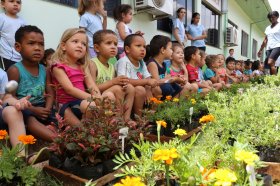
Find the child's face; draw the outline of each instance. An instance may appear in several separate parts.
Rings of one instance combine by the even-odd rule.
[[[46,57],[46,61],[45,61],[47,66],[49,66],[47,67],[51,66],[52,62],[51,63],[51,58],[53,54],[54,53],[50,54]]]
[[[15,48],[21,55],[23,59],[23,61],[27,61],[37,63],[39,63],[42,59],[44,55],[44,38],[42,34],[41,33],[31,32],[29,33],[25,33],[22,39],[21,38],[21,42],[16,42],[15,44]]]
[[[87,38],[86,34],[82,33],[77,33],[74,35],[64,43],[61,43],[61,49],[66,52],[65,53],[70,60],[76,61],[83,58],[86,54],[87,48]]]
[[[94,46],[96,53],[97,51],[98,56],[101,56],[107,59],[114,57],[117,55],[117,46],[118,40],[116,36],[117,35],[111,34],[107,34],[102,36],[102,42],[99,44],[95,44]]]
[[[219,67],[224,67],[224,65],[225,61],[223,56],[222,55],[218,55],[219,65]]]
[[[212,64],[212,68],[218,69],[219,67],[219,59],[215,59]]]
[[[146,53],[146,44],[144,38],[140,36],[135,36],[137,37],[134,37],[132,42],[130,46],[126,46],[125,49],[127,56],[133,60],[137,61],[141,60],[145,57]]]
[[[250,63],[249,65],[245,65],[245,69],[248,70],[252,68],[252,64]]]
[[[241,63],[236,63],[235,68],[237,70],[242,70],[242,68]]]
[[[229,63],[228,61],[226,68],[227,66],[227,69],[231,70],[235,70],[235,62],[234,61],[230,61]]]
[[[165,59],[171,59],[173,51],[172,48],[172,42],[168,42],[168,43],[165,49],[163,49]]]
[[[175,62],[173,63],[179,64],[183,64],[184,62],[184,55],[183,48],[179,47],[175,47],[172,54],[172,63]]]
[[[131,22],[132,21],[133,13],[132,15],[132,10],[129,10],[127,14],[122,14],[122,18],[123,22],[127,24]]]
[[[201,60],[200,50],[199,52],[198,48],[195,53],[192,55],[192,59],[194,60],[196,64],[199,64]]]
[[[229,52],[230,56],[233,56],[234,52],[234,50],[230,50]]]
[[[205,64],[206,55],[205,55],[201,56],[201,57],[200,61],[198,65],[199,67],[203,67]]]
[[[11,16],[15,16],[19,11],[20,13],[21,7],[21,0],[3,0],[5,1],[1,3],[3,8],[4,8],[6,13]]]

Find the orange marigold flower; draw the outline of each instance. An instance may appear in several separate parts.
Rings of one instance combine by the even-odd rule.
[[[176,149],[174,148],[170,149],[162,149],[164,150],[158,149],[156,150],[153,155],[153,160],[156,161],[161,160],[165,161],[166,164],[171,165],[173,161],[173,159],[178,158],[179,155],[178,154]]]
[[[199,119],[199,123],[206,123],[214,121],[215,117],[213,115],[209,114],[210,115],[203,116],[203,117]]]
[[[18,137],[19,141],[20,141],[24,144],[33,144],[37,141],[36,140],[32,135],[21,135]]]
[[[172,96],[166,96],[166,100],[169,101],[172,99]]]
[[[150,102],[154,102],[154,103],[158,101],[158,99],[154,97],[152,97],[151,99],[150,97]]]
[[[157,125],[161,125],[162,127],[166,128],[167,124],[164,120],[158,120],[160,121],[156,121]]]
[[[8,134],[6,130],[0,130],[0,140],[5,139]]]

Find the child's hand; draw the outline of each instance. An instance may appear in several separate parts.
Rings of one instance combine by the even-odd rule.
[[[117,77],[112,79],[113,86],[114,85],[126,86],[128,84],[129,80],[126,76],[119,76]]]
[[[27,108],[32,106],[32,105],[29,101],[29,100],[31,96],[27,96],[25,97],[24,97],[17,101],[14,106],[15,106],[17,110],[23,110]]]
[[[157,86],[158,86],[158,81],[155,79],[148,79],[147,81],[147,85],[151,86],[153,88]]]
[[[33,113],[39,118],[44,120],[47,119],[51,112],[51,110],[43,107],[37,107],[33,109],[32,108]]]

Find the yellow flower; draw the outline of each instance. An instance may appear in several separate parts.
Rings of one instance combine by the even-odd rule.
[[[195,99],[191,99],[191,101],[193,105],[196,104],[196,100]]]
[[[166,100],[169,101],[172,99],[172,96],[166,96]]]
[[[237,177],[236,177],[235,173],[227,169],[217,169],[216,171],[209,175],[210,180],[215,180],[217,181],[213,184],[216,186],[231,186],[232,184],[233,183],[237,181]]]
[[[24,144],[34,144],[36,140],[32,135],[21,135],[18,137],[19,141],[20,141]]]
[[[0,130],[0,140],[5,139],[7,135],[8,134],[6,130]]]
[[[186,135],[187,134],[185,130],[182,129],[178,129],[174,131],[174,135],[175,134],[179,136]]]
[[[153,160],[156,161],[161,160],[165,161],[165,163],[169,165],[172,164],[173,160],[174,159],[178,157],[178,154],[176,149],[174,148],[170,149],[162,149],[164,150],[158,149],[156,150],[153,155]]]
[[[121,179],[120,183],[117,183],[113,185],[116,186],[145,186],[145,185],[142,181],[141,183],[141,178],[137,177],[133,177],[127,176],[125,179]]]
[[[178,98],[174,98],[173,101],[174,102],[179,102],[179,99]]]
[[[239,150],[235,152],[235,159],[238,161],[243,161],[247,164],[250,165],[254,165],[255,160],[256,161],[259,161],[260,160],[259,155],[258,157],[255,153],[243,150]]]
[[[204,115],[201,119],[200,117],[199,123],[206,123],[214,121],[215,117],[212,115],[210,114],[205,116]]]
[[[164,120],[158,120],[160,121],[156,121],[157,125],[161,125],[162,127],[166,128],[167,124]]]

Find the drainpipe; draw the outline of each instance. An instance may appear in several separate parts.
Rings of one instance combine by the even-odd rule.
[[[228,21],[228,0],[223,0],[222,3],[222,12],[221,10],[224,19],[223,34],[222,33],[223,37],[223,42],[224,40],[223,44],[224,42],[223,49],[224,47],[223,51],[225,58],[227,55],[227,49],[226,51],[227,45],[225,43],[225,37],[227,29]]]
[[[248,54],[250,60],[251,58],[252,60],[253,55],[252,57],[252,28],[254,24],[262,22],[267,20],[268,19],[263,19],[265,20],[262,20],[250,23],[250,27],[249,42],[248,48],[249,56]]]

